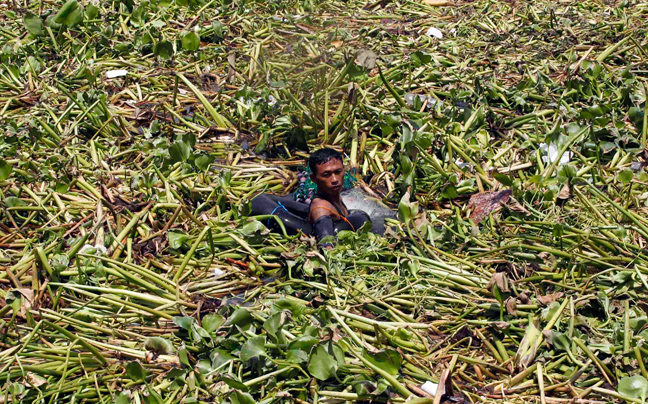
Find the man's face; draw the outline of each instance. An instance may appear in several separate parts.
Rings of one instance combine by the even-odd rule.
[[[318,190],[326,195],[337,196],[341,193],[344,181],[345,170],[342,161],[336,159],[332,159],[327,162],[316,166],[316,171],[311,174],[311,180],[318,186]]]

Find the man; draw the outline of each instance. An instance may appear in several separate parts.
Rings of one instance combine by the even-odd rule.
[[[329,148],[323,148],[313,153],[308,160],[309,167],[311,171],[311,179],[317,186],[317,190],[310,203],[309,216],[309,221],[313,227],[313,233],[324,248],[332,248],[331,240],[325,238],[329,237],[332,239],[340,230],[350,230],[355,231],[361,227],[365,222],[370,220],[367,214],[362,211],[349,212],[342,200],[341,194],[344,183],[345,170],[342,155],[338,152]]]

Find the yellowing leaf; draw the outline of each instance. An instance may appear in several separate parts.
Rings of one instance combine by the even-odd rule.
[[[447,0],[423,0],[422,2],[427,5],[434,6],[442,6],[449,5],[449,1]]]

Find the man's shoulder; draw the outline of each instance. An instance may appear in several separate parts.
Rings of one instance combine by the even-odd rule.
[[[334,205],[332,204],[328,201],[322,198],[314,198],[310,204],[310,210],[312,213],[313,209],[321,208],[325,208],[334,209]]]

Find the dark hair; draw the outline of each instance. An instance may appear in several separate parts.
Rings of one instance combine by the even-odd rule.
[[[308,160],[308,164],[311,172],[315,173],[317,166],[328,162],[334,159],[343,162],[343,158],[341,154],[337,151],[333,149],[329,148],[322,148],[312,153]]]

